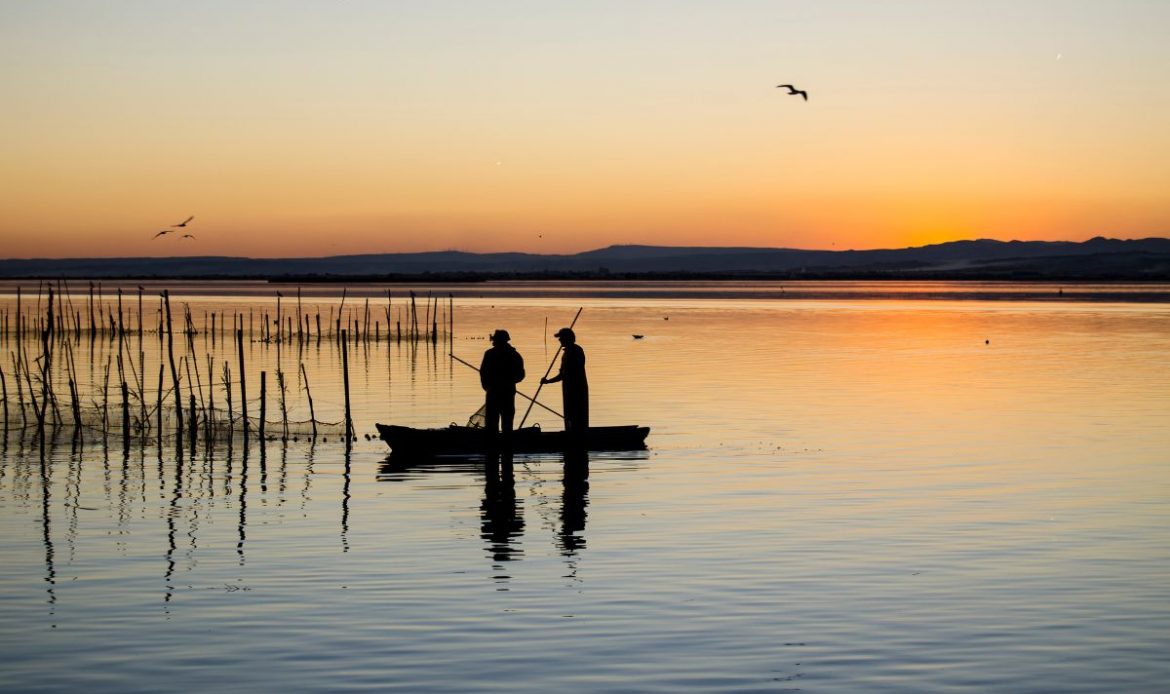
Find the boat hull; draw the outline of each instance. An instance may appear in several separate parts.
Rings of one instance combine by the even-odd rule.
[[[453,455],[472,455],[505,448],[514,453],[552,453],[577,450],[594,451],[618,451],[641,450],[646,448],[645,440],[650,428],[631,425],[625,426],[591,427],[583,435],[564,431],[545,431],[537,427],[527,427],[514,431],[510,445],[505,447],[502,440],[492,441],[485,430],[454,425],[443,428],[423,429],[392,425],[376,424],[380,437],[388,443],[394,453],[408,453],[436,456]]]

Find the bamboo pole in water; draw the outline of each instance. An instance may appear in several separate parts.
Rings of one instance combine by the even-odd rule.
[[[411,295],[411,306],[410,310],[411,326],[411,334],[410,336],[412,343],[418,341],[418,329],[417,310],[415,293],[412,290]]]
[[[289,426],[286,401],[286,388],[284,375],[282,370],[277,369],[277,378],[280,397],[280,403],[282,419],[282,441],[287,441],[289,434]]]
[[[265,437],[266,423],[266,371],[260,371],[260,402],[259,435],[260,440],[263,441]]]
[[[345,410],[345,426],[346,446],[347,450],[350,448],[353,435],[353,426],[351,410],[348,356],[348,348],[345,334],[343,332],[341,341],[342,349],[343,375],[344,396]]]
[[[161,452],[163,437],[163,405],[164,377],[165,369],[164,365],[160,363],[159,367],[158,388],[157,392],[156,411],[158,434],[158,440]]]
[[[41,407],[38,418],[38,433],[43,442],[45,431],[45,419],[51,396],[51,387],[50,389],[53,325],[53,289],[51,284],[48,289],[47,319],[42,336],[42,345],[43,351],[41,368],[42,388]]]
[[[437,327],[438,323],[439,303],[438,297],[434,297],[434,310],[431,315],[432,319],[431,326],[431,341],[433,345],[437,344],[438,336]]]
[[[89,328],[91,341],[96,335],[97,328],[96,326],[95,309],[94,296],[95,286],[92,280],[89,284]]]
[[[209,443],[213,440],[214,435],[215,417],[214,388],[214,377],[212,357],[210,353],[206,355],[209,380],[208,390],[207,413],[205,417],[205,422],[206,438]],[[200,387],[202,394],[202,385]]]
[[[110,359],[108,357],[107,362],[105,367],[102,390],[102,425],[103,447],[108,446],[109,423],[109,397],[108,393],[109,389],[110,363]]]
[[[310,415],[310,418],[312,430],[312,435],[314,439],[317,437],[317,422],[315,416],[313,400],[312,398],[307,375],[303,361],[300,365],[302,374],[304,380]]]
[[[122,409],[122,425],[123,449],[125,457],[129,455],[130,439],[129,390],[127,382],[123,379],[121,383]]]
[[[228,435],[230,438],[233,434],[232,407],[232,396],[230,370],[229,364],[225,359],[222,374],[222,379],[224,386],[226,405],[226,409],[228,420]]]
[[[246,442],[249,430],[249,425],[247,411],[247,402],[246,379],[244,350],[243,329],[237,330],[237,342],[239,358],[240,374],[241,406],[241,413],[242,425],[245,441]]]
[[[189,430],[190,448],[193,456],[196,448],[197,439],[198,411],[196,405],[196,399],[194,394],[190,394],[190,417]]]
[[[74,419],[74,440],[79,440],[82,435],[82,423],[80,411],[80,405],[76,382],[71,376],[68,381],[70,392],[71,405]]]
[[[173,349],[173,328],[168,289],[164,289],[163,293],[166,317],[167,349],[175,396],[177,423],[177,431],[182,432],[183,428],[183,416],[179,374],[175,363]]]
[[[143,338],[143,295],[144,289],[140,284],[137,288],[138,292],[138,310],[137,333],[140,349]]]
[[[0,397],[3,401],[4,433],[5,443],[7,440],[7,433],[9,426],[9,407],[6,380],[2,366],[0,369]]]

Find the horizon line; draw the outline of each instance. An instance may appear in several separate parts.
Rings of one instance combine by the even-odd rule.
[[[549,257],[570,257],[612,249],[633,248],[764,251],[776,251],[840,253],[912,250],[964,243],[1037,244],[1080,244],[1105,241],[1137,241],[1170,240],[1170,236],[1146,236],[1134,238],[1120,238],[1097,235],[1083,241],[1061,240],[1030,240],[1016,239],[1004,240],[988,237],[961,239],[910,246],[836,249],[832,248],[804,248],[788,246],[686,245],[653,244],[643,243],[613,244],[575,252],[557,253],[545,253],[515,250],[495,251],[474,251],[455,248],[415,251],[375,251],[326,255],[286,256],[256,256],[215,254],[197,255],[140,255],[80,256],[44,256],[0,257],[0,262],[17,261],[57,261],[191,259],[304,260],[391,255],[431,255],[447,253],[456,253],[481,256],[504,255],[519,255]]]

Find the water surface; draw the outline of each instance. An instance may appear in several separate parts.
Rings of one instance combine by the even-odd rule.
[[[460,297],[455,303],[454,340],[432,346],[382,340],[348,346],[357,442],[349,454],[337,439],[218,445],[210,452],[136,443],[127,457],[119,440],[90,437],[79,449],[62,436],[41,456],[27,435],[10,432],[0,467],[0,687],[13,691],[563,691],[1163,691],[1170,683],[1170,458],[1170,305],[1156,301],[918,298],[824,285],[816,297],[757,296],[758,291],[586,297],[569,290]],[[557,456],[516,458],[510,475],[476,461],[390,461],[383,443],[365,439],[376,421],[431,427],[467,419],[482,399],[475,373],[445,357],[448,350],[476,364],[492,328],[507,327],[529,366],[528,393],[555,356],[554,332],[583,306],[576,328],[587,354],[594,422],[652,426],[648,451],[567,461]],[[336,341],[265,343],[250,335],[245,348],[249,375],[286,373],[290,419],[308,417],[299,366],[304,363],[320,420],[340,421],[344,409]],[[192,312],[275,309],[273,296],[175,294]],[[90,399],[117,341],[80,339],[73,352]],[[200,335],[191,354],[202,364],[238,363],[234,342]],[[164,358],[148,330],[138,357],[151,382]],[[970,286],[949,284],[924,289],[926,298],[972,292]],[[309,311],[339,308],[339,296],[320,296]],[[530,420],[556,428],[556,418],[536,408]],[[2,366],[11,375],[12,336]],[[560,404],[555,386],[541,401]]]

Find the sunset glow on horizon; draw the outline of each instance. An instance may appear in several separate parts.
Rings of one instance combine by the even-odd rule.
[[[777,1],[596,3],[498,2],[117,2],[0,0],[0,128],[5,144],[0,163],[0,258],[210,255],[278,257],[445,250],[572,253],[615,244],[788,247],[836,250],[914,246],[961,239],[1060,240],[1170,236],[1170,43],[1170,3],[1151,1]],[[156,234],[194,214],[187,237]],[[809,91],[807,102],[775,87],[782,82]]]

